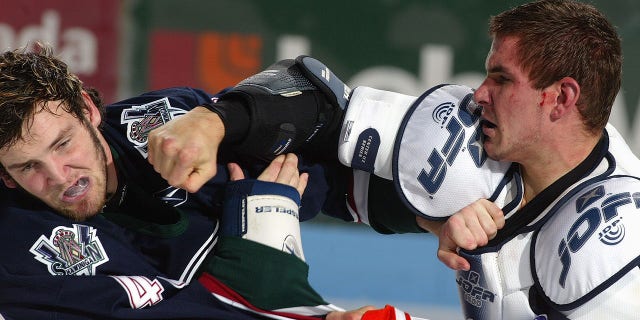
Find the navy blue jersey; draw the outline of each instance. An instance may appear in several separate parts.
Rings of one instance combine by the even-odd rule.
[[[4,207],[0,219],[0,239],[8,246],[0,255],[0,313],[16,319],[245,319],[246,316],[212,298],[210,293],[196,282],[186,285],[196,273],[198,259],[202,259],[213,246],[215,224],[191,221],[185,230],[169,239],[131,231],[116,224],[100,215],[81,223],[74,223],[44,208],[26,210],[16,207]],[[172,229],[179,226],[166,224],[156,227]]]
[[[149,131],[201,104],[210,101],[212,95],[194,88],[172,88],[145,94],[107,106],[101,130],[112,151],[118,174],[118,191],[99,215],[82,222],[74,222],[50,211],[44,204],[16,190],[2,189],[0,217],[0,240],[4,245],[0,258],[0,313],[6,317],[18,319],[237,319],[262,318],[257,314],[241,310],[212,297],[211,292],[197,280],[204,260],[214,252],[223,202],[224,188],[229,178],[223,161],[239,161],[247,170],[248,176],[255,176],[266,164],[256,160],[238,159],[223,146],[220,151],[218,174],[195,194],[169,186],[147,161],[146,139]],[[330,190],[323,165],[302,165],[301,171],[310,172],[312,179],[302,199],[301,220],[310,219],[321,211]]]
[[[159,126],[173,118],[182,115],[196,106],[209,102],[214,97],[201,90],[184,87],[179,87],[150,92],[107,106],[102,132],[111,147],[120,158],[127,161],[120,161],[119,174],[126,175],[125,179],[142,186],[145,191],[159,196],[171,194],[171,201],[176,202],[187,196],[185,192],[171,188],[161,176],[155,172],[146,159],[147,153],[147,135],[150,130]],[[331,164],[305,163],[304,156],[299,156],[299,171],[310,173],[310,179],[302,199],[302,206],[300,212],[300,220],[304,221],[313,218],[321,211],[346,220],[352,219],[339,207],[344,206],[345,177],[334,179],[326,175],[335,176],[340,164]],[[188,195],[193,200],[208,207],[213,205],[218,207],[222,200],[220,186],[229,180],[226,162],[237,162],[247,171],[245,176],[256,177],[268,163],[245,156],[239,157],[233,152],[231,147],[223,144],[219,149],[217,175],[197,193]],[[341,198],[339,204],[325,204],[325,200]],[[329,196],[335,192],[342,193],[340,197]],[[324,209],[325,205],[330,209]]]

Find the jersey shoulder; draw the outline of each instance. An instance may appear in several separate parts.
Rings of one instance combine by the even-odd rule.
[[[640,179],[632,176],[613,176],[601,181],[584,186],[567,198],[559,201],[551,217],[536,233],[532,245],[532,269],[536,285],[550,303],[561,310],[569,310],[581,305],[603,292],[637,265],[640,258],[640,247],[636,246],[640,239]]]

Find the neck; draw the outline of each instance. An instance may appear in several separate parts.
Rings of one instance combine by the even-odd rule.
[[[541,156],[531,160],[520,162],[523,181],[525,202],[530,201],[541,192],[563,176],[575,168],[588,157],[600,139],[600,135],[590,137],[587,139],[574,139],[569,143],[554,148],[553,146],[543,151],[539,152]]]
[[[109,197],[114,194],[117,190],[118,184],[118,178],[116,168],[111,150],[108,144],[102,135],[98,137],[103,148],[106,161],[107,187],[106,185],[107,191],[107,196]]]

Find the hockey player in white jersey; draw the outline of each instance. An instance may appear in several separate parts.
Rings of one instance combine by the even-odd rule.
[[[480,129],[482,133],[484,150],[491,159],[478,170],[464,163],[465,155],[450,156],[459,138],[464,144],[473,131],[464,131],[464,115],[455,120],[455,110],[442,125],[447,131],[430,128],[420,133],[432,119],[418,111],[430,111],[434,121],[440,106],[458,102],[459,108],[469,108],[464,95],[446,86],[427,93],[411,104],[400,125],[391,157],[391,173],[400,195],[418,215],[420,224],[440,236],[439,259],[458,271],[456,278],[466,319],[637,319],[640,315],[640,305],[635,298],[640,291],[640,252],[637,248],[639,221],[640,163],[616,130],[607,123],[613,101],[620,87],[621,51],[619,39],[613,27],[594,7],[576,2],[549,0],[522,5],[492,18],[490,28],[493,43],[486,62],[487,78],[472,94],[482,111]],[[466,200],[452,202],[478,190],[458,174],[482,180],[491,191],[458,211],[442,205],[430,206],[437,199],[438,187],[452,183],[444,195],[452,198],[446,203],[467,204]],[[379,156],[366,161],[381,165],[363,169],[384,177],[389,175],[377,170],[387,167]],[[514,163],[501,180],[490,175],[503,169],[495,160]],[[352,127],[350,114],[356,104],[357,87],[346,111],[345,126]],[[367,136],[379,126],[375,120],[368,120],[372,125],[360,125]],[[424,147],[426,133],[444,145]],[[444,225],[432,222],[449,213],[456,212]],[[440,89],[455,93],[441,101]],[[347,157],[342,162],[353,166],[362,164]],[[501,211],[505,216],[504,226],[494,213]],[[356,160],[362,158],[358,154],[360,139],[353,153]],[[379,104],[367,102],[362,108]],[[363,113],[353,118],[363,120]],[[446,138],[437,138],[441,131]]]
[[[353,188],[349,194],[348,208],[354,220],[368,223],[380,232],[410,232],[404,211],[414,212],[418,225],[440,236],[438,258],[457,271],[456,279],[466,319],[637,319],[640,315],[640,305],[635,297],[640,293],[640,252],[637,248],[640,206],[640,163],[616,130],[607,123],[613,102],[620,88],[622,55],[620,41],[614,27],[592,6],[573,1],[543,0],[522,5],[491,18],[489,32],[493,41],[486,63],[487,78],[475,91],[461,86],[444,85],[429,90],[417,98],[361,87],[349,92],[325,78],[339,105],[346,108],[341,124],[338,155],[342,163],[353,168]],[[390,181],[402,206],[391,208],[372,195],[377,188],[389,186],[380,180]],[[263,120],[253,117],[252,124]]]
[[[640,290],[636,237],[638,204],[633,198],[637,191],[640,163],[617,132],[606,124],[621,81],[621,52],[620,41],[613,26],[594,7],[571,1],[540,1],[514,8],[491,19],[489,31],[493,41],[486,63],[487,77],[474,94],[474,99],[483,109],[484,148],[490,158],[517,163],[522,180],[523,197],[519,210],[510,215],[506,212],[506,224],[484,248],[459,252],[470,264],[469,271],[460,272],[457,279],[466,315],[475,319],[605,319],[634,319],[640,315],[640,305],[635,298]],[[466,231],[468,225],[456,224],[465,213],[460,211],[444,225],[441,233],[456,235]],[[495,209],[492,203],[480,202],[468,208],[473,214]],[[456,265],[443,254],[445,262]]]
[[[412,124],[429,118],[406,114],[394,143],[392,174],[401,196],[408,200],[409,206],[430,219],[419,219],[421,225],[440,234],[439,258],[451,267],[459,270],[456,278],[466,319],[637,319],[640,315],[640,305],[635,298],[640,291],[639,252],[636,248],[638,227],[640,163],[616,130],[606,122],[620,85],[621,53],[619,38],[611,25],[594,7],[571,1],[541,1],[518,7],[492,18],[490,28],[493,44],[486,63],[488,77],[473,94],[476,102],[482,109],[481,126],[484,150],[491,159],[515,163],[505,176],[510,182],[485,197],[459,210],[442,226],[432,222],[445,214],[420,206],[431,202],[433,196],[409,184],[425,181],[444,185],[458,174],[469,175],[501,187],[500,180],[486,177],[489,167],[477,171],[471,166],[463,166],[464,171],[453,170],[461,156],[451,163],[440,160],[438,153],[416,147],[426,138],[408,132]],[[402,159],[403,149],[417,160],[418,165],[431,164],[429,174],[436,168],[449,169],[443,180],[422,178],[411,166],[415,161]],[[455,198],[461,191],[474,192],[476,187],[458,179],[459,188],[447,188],[448,195]],[[443,100],[423,107],[433,110],[449,101]],[[506,218],[504,225],[494,216],[501,208]],[[456,100],[464,107],[464,97],[460,94]],[[438,136],[432,129],[427,131],[432,136]],[[413,102],[409,113],[419,104]],[[432,150],[451,150],[444,147]]]
[[[477,130],[491,125],[474,123],[471,111],[478,107],[468,99],[474,93],[470,88],[454,85],[434,87],[416,99],[398,103],[399,94],[362,87],[354,89],[345,117],[340,143],[340,161],[355,168],[351,211],[368,224],[374,200],[369,198],[371,179],[381,177],[392,179],[399,197],[418,217],[419,223],[440,236],[439,256],[447,265],[457,270],[456,279],[466,319],[600,319],[614,314],[616,319],[633,319],[640,311],[634,300],[640,286],[638,264],[639,251],[634,246],[639,237],[628,232],[640,225],[638,218],[640,203],[640,163],[613,126],[607,125],[595,146],[580,163],[529,201],[526,197],[527,183],[523,164],[491,160],[481,151],[474,151]],[[388,127],[380,124],[384,110],[365,114],[372,106],[400,110],[404,115],[391,140],[384,138]],[[445,119],[434,116],[444,107],[450,108]],[[627,308],[618,308],[620,301],[625,301]],[[451,243],[460,251],[449,251]],[[448,212],[456,212],[452,217],[447,217]],[[391,141],[392,147],[382,147]]]

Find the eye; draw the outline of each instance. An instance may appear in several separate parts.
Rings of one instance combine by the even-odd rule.
[[[490,80],[491,79],[497,84],[503,84],[510,81],[510,78],[501,73],[494,73],[489,76]]]
[[[509,78],[508,78],[503,75],[498,75],[500,76],[495,77],[495,81],[500,84],[505,83],[509,81]]]
[[[21,172],[25,173],[30,171],[31,170],[35,167],[35,164],[32,162],[28,162],[30,163],[26,163],[21,169]]]
[[[60,149],[62,149],[68,146],[69,144],[70,146],[71,140],[69,139],[65,139],[63,140],[59,143],[57,148]]]

